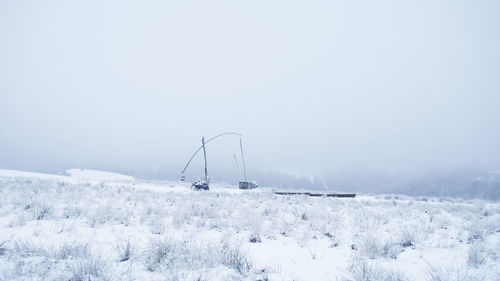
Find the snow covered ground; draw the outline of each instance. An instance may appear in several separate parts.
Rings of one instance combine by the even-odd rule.
[[[397,195],[358,196],[354,199],[322,198],[274,195],[271,189],[244,191],[228,186],[212,186],[210,191],[191,191],[188,183],[140,181],[128,176],[88,170],[69,170],[66,175],[52,175],[5,170],[0,170],[0,280],[340,280],[426,280],[500,280],[500,202],[437,198],[415,198]]]

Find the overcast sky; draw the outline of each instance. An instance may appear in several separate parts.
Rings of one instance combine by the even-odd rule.
[[[249,169],[307,175],[346,169],[428,170],[469,166],[500,168],[500,1],[233,1],[42,1],[2,0],[0,4],[0,168],[44,171],[77,167],[119,169],[170,167],[180,170],[200,143],[200,139],[228,131],[242,132]],[[208,146],[209,162],[219,169],[234,169],[233,152],[238,152],[238,138],[229,136]]]

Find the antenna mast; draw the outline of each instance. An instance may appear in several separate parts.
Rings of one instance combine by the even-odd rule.
[[[245,181],[247,181],[246,173],[246,169],[244,157],[242,145],[242,139],[240,135],[240,145],[242,160],[243,164],[244,176]]]
[[[233,153],[234,158],[235,162],[238,175],[238,177],[239,179],[240,175],[239,172],[240,174],[239,167],[237,161],[237,159],[235,153]]]
[[[205,145],[205,141],[203,136],[202,139],[202,144],[204,155],[204,160],[205,166],[204,171],[205,169],[205,181],[209,182],[208,181],[207,164],[206,152]]]

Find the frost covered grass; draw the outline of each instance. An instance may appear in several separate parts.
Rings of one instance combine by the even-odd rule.
[[[397,271],[386,269],[379,267],[375,264],[371,264],[364,260],[355,260],[352,264],[348,269],[351,277],[353,281],[369,281],[373,280],[386,281],[407,281],[408,279],[401,273]]]
[[[194,192],[181,183],[126,181],[95,182],[82,180],[70,182],[58,179],[27,177],[0,177],[0,280],[335,280],[340,281],[377,280],[497,280],[500,275],[500,203],[486,201],[437,198],[417,198],[395,195],[373,196],[359,196],[355,199],[315,198],[299,196],[278,196],[267,190],[242,191],[225,187],[215,187],[208,192]]]

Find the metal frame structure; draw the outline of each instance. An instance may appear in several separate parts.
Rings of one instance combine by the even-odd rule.
[[[257,187],[257,183],[252,181],[252,182],[247,181],[246,168],[243,150],[242,143],[242,134],[234,132],[227,132],[215,136],[205,141],[205,137],[202,137],[202,144],[194,153],[186,164],[181,172],[181,181],[185,180],[184,174],[189,165],[192,161],[199,151],[203,149],[205,168],[204,166],[205,175],[204,179],[196,181],[192,185],[193,188],[198,190],[200,189],[209,190],[209,181],[207,168],[206,145],[211,141],[222,136],[227,135],[236,135],[240,137],[240,147],[242,160],[243,164],[244,180],[239,182],[239,189],[252,189]],[[234,155],[235,162],[238,170],[239,171],[235,153]]]
[[[181,179],[183,182],[185,178],[184,173],[194,158],[198,153],[199,151],[203,149],[204,150],[205,166],[205,177],[208,182],[207,169],[206,151],[205,147],[209,142],[215,139],[225,135],[235,135],[240,136],[240,141],[241,139],[242,134],[234,132],[227,132],[215,136],[205,141],[203,136],[202,140],[202,144],[194,153],[186,164],[181,172]]]

